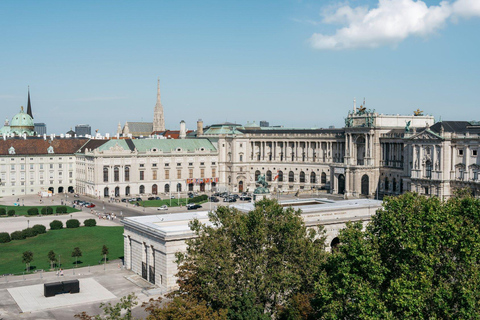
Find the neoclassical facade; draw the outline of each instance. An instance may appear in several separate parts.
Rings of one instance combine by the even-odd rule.
[[[111,139],[100,145],[87,145],[76,154],[76,160],[77,179],[76,184],[78,192],[96,197],[120,197],[134,195],[155,195],[191,191],[208,191],[215,187],[218,182],[218,155],[216,147],[207,139]]]

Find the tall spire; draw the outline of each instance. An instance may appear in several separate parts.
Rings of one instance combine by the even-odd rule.
[[[31,105],[30,94],[29,89],[29,85],[28,87],[28,97],[27,110],[27,114],[31,116],[32,120],[33,118],[33,117]]]
[[[158,77],[157,86],[157,99],[156,104],[154,110],[153,126],[153,130],[154,132],[158,131],[163,132],[161,131],[165,131],[165,122],[164,118],[163,107],[161,103],[160,92],[160,82]]]

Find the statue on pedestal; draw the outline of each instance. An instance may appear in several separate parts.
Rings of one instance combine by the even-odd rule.
[[[268,188],[268,185],[265,179],[265,175],[259,175],[257,182],[256,180],[256,185],[260,185],[254,190],[254,194],[269,194],[270,192]]]

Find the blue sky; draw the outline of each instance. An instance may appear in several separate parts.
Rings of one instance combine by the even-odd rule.
[[[480,79],[480,0],[450,0],[440,5],[440,1],[391,0],[312,1],[308,0],[241,1],[17,1],[0,1],[0,117],[11,119],[27,99],[27,86],[30,85],[35,122],[47,122],[48,132],[60,134],[79,124],[86,123],[103,133],[116,131],[118,121],[152,121],[156,95],[156,81],[159,76],[167,128],[177,130],[181,120],[185,120],[188,128],[194,129],[198,118],[209,124],[227,121],[241,123],[264,120],[289,127],[314,127],[341,126],[354,98],[380,113],[409,114],[418,108],[443,120],[480,120],[478,102]]]

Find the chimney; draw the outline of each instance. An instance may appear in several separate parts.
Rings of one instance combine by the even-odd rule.
[[[184,120],[183,119],[180,123],[180,131],[179,138],[181,139],[185,139],[186,137],[186,125]]]
[[[197,122],[197,136],[203,135],[203,122],[200,118]]]

